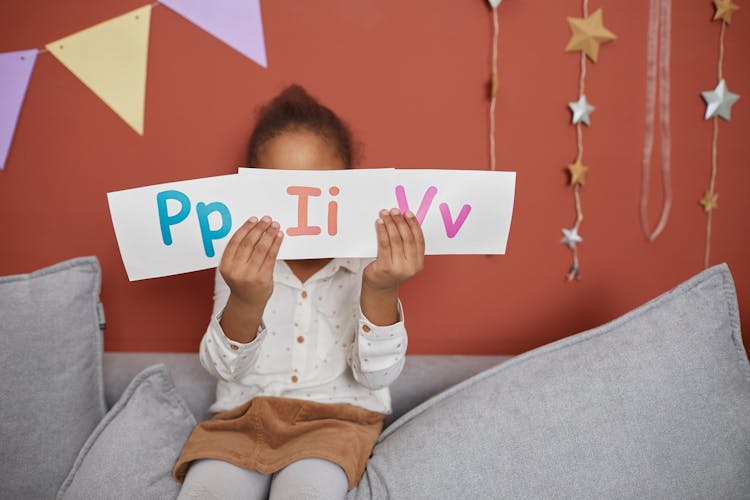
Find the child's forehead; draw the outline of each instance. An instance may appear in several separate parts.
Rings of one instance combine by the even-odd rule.
[[[259,151],[257,167],[264,168],[295,169],[309,170],[342,169],[347,168],[344,161],[335,145],[322,134],[306,129],[293,129],[279,133],[264,143]]]

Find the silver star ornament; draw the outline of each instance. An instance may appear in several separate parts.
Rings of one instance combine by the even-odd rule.
[[[711,117],[718,116],[728,121],[731,119],[731,106],[741,97],[737,94],[731,93],[728,89],[724,79],[722,79],[714,90],[710,91],[705,91],[701,93],[707,105],[704,119],[708,120]]]
[[[568,105],[573,114],[572,119],[572,124],[576,124],[580,122],[590,125],[590,120],[589,116],[596,108],[588,103],[585,95],[581,95],[578,101],[574,102],[569,102]]]
[[[564,235],[562,239],[561,238],[561,243],[567,244],[570,249],[573,249],[577,243],[583,242],[582,237],[578,234],[578,230],[575,226],[573,229],[567,229],[563,228],[562,231]]]

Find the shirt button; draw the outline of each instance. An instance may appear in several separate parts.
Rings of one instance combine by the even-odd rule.
[[[371,328],[366,324],[362,326],[362,330],[366,332],[370,332],[371,330]]]
[[[237,350],[240,348],[236,345],[232,344],[230,345],[231,349],[236,350]]]
[[[297,383],[298,379],[299,378],[295,375],[294,374],[291,378],[291,380],[293,383]]]
[[[301,297],[304,298],[306,298],[308,296],[307,292],[303,290],[301,293]]]
[[[303,343],[304,341],[304,337],[302,336],[298,336],[297,338],[297,342],[299,343]]]

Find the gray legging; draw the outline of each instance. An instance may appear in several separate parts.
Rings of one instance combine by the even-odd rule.
[[[208,500],[251,500],[324,499],[329,500],[344,499],[348,489],[348,479],[344,471],[338,464],[321,458],[305,458],[294,462],[272,474],[265,474],[239,467],[225,461],[212,459],[200,459],[191,463],[177,500],[195,499]]]

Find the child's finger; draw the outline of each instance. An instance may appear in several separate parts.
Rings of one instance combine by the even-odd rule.
[[[240,243],[251,229],[254,227],[258,220],[257,218],[253,216],[243,223],[232,236],[226,246],[221,260],[226,260],[226,262],[234,259]]]
[[[403,258],[403,247],[400,235],[393,219],[387,210],[383,210],[381,213],[388,236],[390,245],[391,263],[395,263],[398,259]]]
[[[412,212],[407,211],[406,216],[407,223],[411,230],[415,240],[417,248],[417,253],[423,258],[425,251],[425,244],[424,235],[421,226],[416,218]]]
[[[410,228],[403,217],[400,213],[394,215],[392,211],[392,217],[399,232],[403,246],[404,255],[407,261],[415,261],[417,256],[416,253],[417,249],[413,234]]]
[[[262,236],[265,231],[271,224],[271,218],[268,216],[263,216],[248,232],[239,244],[236,251],[235,259],[243,264],[248,262],[252,255],[254,248]]]
[[[390,263],[391,259],[389,237],[382,217],[378,217],[375,224],[378,248],[377,258],[382,261]]]
[[[282,241],[284,234],[282,230],[277,231],[270,248],[267,253],[263,262],[260,269],[261,274],[268,274],[272,275],[275,264]]]
[[[258,272],[260,269],[273,243],[280,228],[278,222],[273,221],[263,233],[254,247],[247,264],[248,267],[251,272]]]

